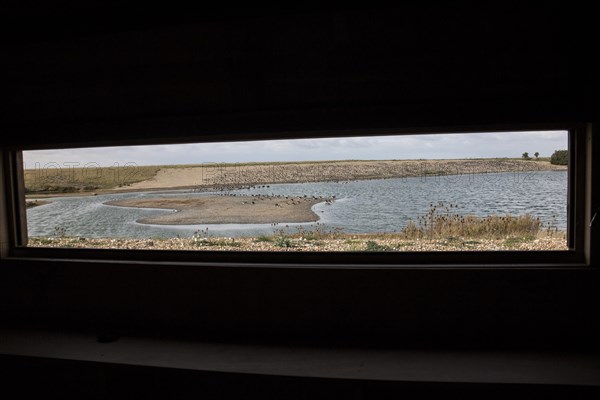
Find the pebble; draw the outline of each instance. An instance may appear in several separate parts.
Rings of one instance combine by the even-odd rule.
[[[559,235],[540,237],[534,240],[522,242],[507,246],[506,239],[481,239],[463,238],[450,240],[444,239],[403,239],[389,235],[385,235],[381,238],[365,235],[333,234],[311,240],[301,236],[289,236],[292,245],[291,249],[276,246],[275,242],[259,241],[255,238],[243,237],[236,238],[226,237],[208,237],[200,242],[193,242],[192,238],[146,239],[131,239],[73,238],[69,237],[53,238],[29,238],[29,246],[34,247],[101,248],[126,249],[190,250],[220,250],[253,251],[357,251],[367,250],[367,242],[371,241],[387,251],[461,251],[518,250],[522,251],[543,250],[569,250],[564,236]]]

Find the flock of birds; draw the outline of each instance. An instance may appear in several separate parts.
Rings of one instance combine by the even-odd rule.
[[[334,195],[330,197],[318,196],[310,196],[306,195],[300,196],[278,195],[274,194],[269,195],[261,194],[257,194],[245,195],[233,193],[221,193],[220,196],[233,197],[237,197],[252,198],[247,200],[243,200],[241,204],[256,204],[262,201],[276,199],[281,199],[281,202],[275,203],[275,207],[283,207],[283,205],[297,205],[307,201],[324,201],[326,205],[331,205],[337,197]]]

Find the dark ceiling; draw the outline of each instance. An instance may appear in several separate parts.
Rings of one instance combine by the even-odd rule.
[[[593,51],[589,11],[564,2],[546,2],[536,8],[526,2],[427,4],[415,2],[392,8],[356,7],[310,9],[264,8],[210,8],[188,11],[145,6],[143,14],[99,1],[68,9],[54,2],[33,8],[3,6],[2,21],[3,74],[7,82],[2,104],[5,113],[0,122],[12,129],[26,127],[62,130],[61,125],[84,121],[116,121],[155,118],[202,118],[197,126],[219,130],[281,130],[505,123],[583,122],[593,120],[591,65],[585,58]],[[26,140],[26,135],[16,136],[14,142]]]

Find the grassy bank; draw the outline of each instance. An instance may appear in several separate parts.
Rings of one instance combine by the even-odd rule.
[[[113,167],[101,167],[91,166],[88,168],[62,168],[26,169],[24,175],[26,194],[64,193],[89,192],[122,188],[126,188],[132,184],[150,179],[155,176],[160,169],[166,167],[154,166],[135,166]]]

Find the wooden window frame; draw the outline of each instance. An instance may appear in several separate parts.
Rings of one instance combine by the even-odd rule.
[[[173,262],[199,266],[210,265],[283,266],[321,268],[355,268],[458,267],[481,266],[505,268],[571,266],[578,267],[590,265],[591,249],[589,240],[590,230],[588,222],[591,218],[591,126],[582,124],[576,125],[545,125],[468,127],[450,128],[424,128],[409,130],[369,130],[366,135],[453,133],[496,131],[568,130],[570,150],[567,229],[569,251],[481,251],[469,252],[455,251],[433,252],[259,252],[233,251],[187,251],[35,248],[26,247],[27,237],[23,176],[22,150],[49,148],[48,144],[4,149],[3,156],[3,200],[7,223],[4,228],[2,257],[72,260],[102,260],[147,262],[150,253],[153,262],[167,263]],[[254,140],[312,137],[343,137],[365,135],[365,130],[336,132],[327,131],[303,132],[290,132],[266,135],[240,134],[229,136],[227,140],[232,141],[247,138]],[[65,147],[86,146],[202,142],[219,141],[219,136],[203,135],[201,139],[197,137],[186,137],[171,141],[149,140],[133,142],[129,140],[123,142],[70,144]]]

